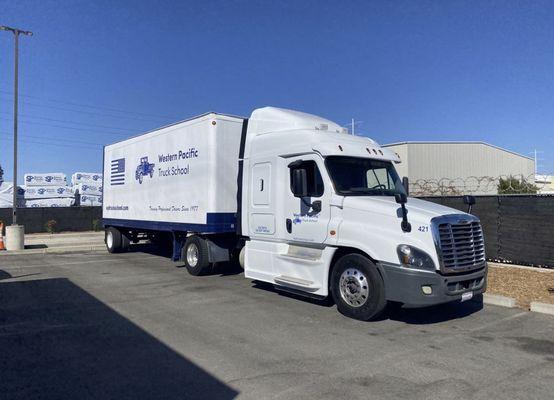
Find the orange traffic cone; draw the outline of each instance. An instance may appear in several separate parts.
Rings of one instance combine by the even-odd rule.
[[[6,250],[3,239],[3,233],[4,225],[1,221],[0,223],[0,251],[2,250]]]

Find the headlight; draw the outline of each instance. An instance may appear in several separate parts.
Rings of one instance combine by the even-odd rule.
[[[397,247],[397,252],[400,262],[403,266],[407,267],[430,270],[435,270],[435,266],[433,261],[429,255],[423,251],[411,246],[404,244],[402,244]]]

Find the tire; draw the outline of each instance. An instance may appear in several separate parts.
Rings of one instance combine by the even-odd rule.
[[[241,269],[244,270],[245,262],[245,250],[246,246],[243,246],[240,251],[238,258],[238,262]]]
[[[122,236],[120,231],[116,228],[112,227],[108,227],[105,231],[105,241],[107,249],[109,253],[118,253],[122,251]]]
[[[340,258],[336,263],[333,269],[331,277],[331,292],[339,312],[348,317],[359,320],[367,321],[378,318],[384,310],[386,306],[384,283],[374,263],[367,258],[359,254],[349,254]]]
[[[193,276],[197,276],[205,274],[210,266],[208,254],[208,248],[205,240],[197,236],[189,236],[186,240],[182,250],[181,257],[184,262],[188,272]]]

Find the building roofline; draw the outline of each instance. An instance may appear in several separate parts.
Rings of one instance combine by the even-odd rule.
[[[531,157],[494,145],[481,141],[401,141],[403,142],[398,142],[387,144],[382,145],[382,147],[386,147],[402,145],[415,144],[478,144],[488,146],[502,151],[528,159],[533,161],[535,160]]]

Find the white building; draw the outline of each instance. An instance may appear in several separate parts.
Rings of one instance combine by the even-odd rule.
[[[535,184],[539,189],[538,193],[543,194],[554,194],[554,176],[552,175],[536,175],[535,178]]]
[[[400,176],[408,176],[410,183],[410,190],[412,195],[450,195],[473,194],[497,194],[499,179],[511,177],[533,184],[535,180],[535,167],[533,158],[482,142],[402,142],[382,146],[392,149],[398,154],[402,162],[396,166]]]

